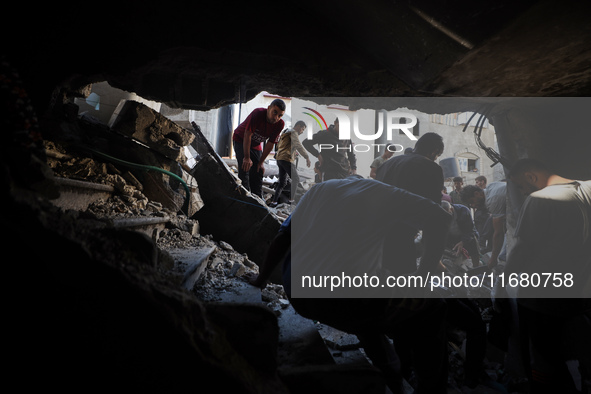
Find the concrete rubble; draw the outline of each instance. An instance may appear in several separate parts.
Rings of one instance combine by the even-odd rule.
[[[226,243],[218,234],[204,233],[201,221],[182,212],[180,203],[185,197],[181,187],[166,175],[156,180],[137,166],[157,166],[176,173],[192,185],[191,209],[196,212],[217,202],[207,192],[203,200],[196,182],[174,155],[165,156],[148,146],[149,134],[136,132],[154,126],[138,127],[134,133],[124,136],[82,115],[75,122],[71,119],[62,126],[63,136],[44,141],[48,164],[63,195],[35,209],[45,213],[36,227],[41,239],[51,243],[37,250],[45,250],[43,257],[60,263],[51,275],[52,281],[33,281],[36,291],[45,294],[46,302],[62,305],[61,321],[47,318],[58,331],[69,325],[80,325],[79,334],[65,337],[52,329],[47,331],[60,341],[63,353],[85,360],[74,344],[88,338],[97,343],[106,342],[122,343],[114,355],[131,361],[149,375],[138,387],[161,386],[173,372],[189,377],[189,369],[201,369],[220,389],[241,392],[287,392],[286,383],[277,376],[280,365],[283,374],[295,380],[291,385],[297,387],[301,373],[285,366],[296,348],[307,354],[311,336],[324,363],[332,361],[312,323],[298,317],[290,306],[280,285],[273,285],[261,292],[241,279],[246,274],[259,272],[254,259],[260,259],[263,253],[238,251],[231,236]],[[288,211],[281,215],[278,209],[268,210],[264,202],[241,189],[238,195],[228,195],[254,204],[249,218],[259,222],[259,234],[265,225],[273,226],[268,235],[275,232]],[[184,332],[200,336],[201,340],[192,340],[188,352],[165,338],[175,338],[170,333],[163,337],[154,331],[174,331],[176,326]],[[232,185],[232,194],[240,186],[233,172],[216,158],[212,160],[220,166],[217,173]],[[103,351],[95,349],[95,362],[88,363],[86,374],[75,368],[80,380],[91,377],[95,371],[104,370],[94,365],[104,359]],[[72,313],[74,306],[52,288],[76,287],[64,295],[89,306],[86,312]],[[308,334],[299,339],[294,331],[288,336],[279,332],[279,326],[294,327],[294,320],[306,326]],[[93,335],[82,321],[88,321],[87,314],[99,318],[105,328]],[[167,367],[148,368],[139,360],[169,360],[176,357]],[[129,332],[107,328],[116,327],[130,307],[137,311],[127,316]],[[104,312],[96,313],[86,293],[92,289],[102,299],[97,306]],[[139,370],[129,368],[122,384],[135,385]],[[31,341],[31,345],[53,354],[52,344]],[[190,362],[185,355],[194,350],[209,353]],[[46,267],[39,265],[34,252],[29,267],[43,273]],[[186,378],[176,378],[168,388],[187,387]],[[197,171],[193,172],[205,184],[216,181]],[[227,227],[235,223],[240,229],[241,221],[224,216]],[[64,202],[65,186],[72,187],[72,198]],[[76,248],[62,246],[77,243],[84,251],[82,256],[75,253]],[[105,267],[115,276],[110,278],[98,273]],[[201,160],[203,168],[211,164],[213,155]],[[164,313],[164,319],[148,311],[155,308]],[[134,104],[134,112],[149,111]],[[137,222],[150,226],[148,230],[141,230]],[[138,351],[142,343],[151,344],[144,350]],[[96,198],[96,189],[107,192]],[[97,262],[90,264],[75,265],[88,260]],[[135,137],[144,139],[142,145],[135,142]],[[221,361],[230,355],[235,362]],[[158,348],[148,357],[146,350]],[[247,210],[232,213],[239,217]],[[153,192],[159,182],[161,191]],[[160,126],[167,124],[159,117]],[[288,323],[280,316],[289,316]],[[202,223],[209,225],[205,215]],[[218,194],[223,189],[212,188]],[[182,143],[192,143],[189,138]]]
[[[123,106],[118,116],[112,126],[113,130],[145,144],[149,147],[169,158],[183,164],[187,161],[182,148],[190,144],[194,140],[194,135],[189,131],[184,129],[172,122],[162,115],[143,104],[135,101],[127,100]]]
[[[64,195],[66,186],[83,189],[95,186],[107,193],[93,200],[82,199],[83,191],[74,191],[73,201],[85,201],[76,207],[58,198],[48,207],[36,208],[47,211],[39,232],[46,233],[57,231],[50,255],[65,262],[50,276],[61,286],[70,286],[73,280],[77,295],[84,304],[89,289],[110,301],[100,306],[103,326],[114,326],[95,338],[100,341],[129,342],[116,351],[140,365],[142,357],[155,362],[176,357],[178,361],[165,369],[147,369],[158,376],[146,381],[161,384],[174,369],[189,371],[193,367],[207,370],[221,389],[225,387],[244,392],[308,392],[318,385],[329,384],[343,392],[384,393],[384,382],[365,355],[355,336],[300,317],[291,306],[283,290],[278,269],[267,288],[261,291],[246,283],[245,276],[255,274],[270,242],[293,207],[283,204],[271,210],[261,198],[252,195],[241,186],[234,169],[214,152],[196,124],[190,133],[139,103],[131,102],[124,106],[112,130],[81,115],[77,125],[70,121],[67,131],[83,130],[94,139],[93,150],[69,138],[44,141],[49,164]],[[450,345],[451,384],[462,379],[462,347],[465,341],[461,336]],[[175,330],[200,337],[189,346],[192,352],[208,351],[190,362],[178,355],[188,352],[182,345],[162,336],[176,336]],[[134,309],[132,331],[123,334],[114,328],[125,310]],[[86,256],[69,258],[55,249],[59,243],[80,245]],[[140,166],[157,166],[177,175],[191,187],[189,197],[177,179],[164,173],[153,174]],[[199,153],[193,169],[186,168],[182,148],[190,144]],[[69,302],[64,310],[64,324],[80,324],[78,314],[68,314]],[[90,259],[96,263],[82,266],[81,274],[87,282],[76,276],[75,262]],[[137,348],[149,344],[160,349],[150,356]],[[49,300],[60,302],[74,293],[49,295]],[[132,304],[133,294],[142,294],[139,310]],[[146,324],[153,328],[132,339],[134,331],[145,330]],[[107,266],[112,278],[102,277],[99,273]],[[221,368],[229,353],[235,361]],[[135,371],[127,376],[130,385],[136,381]],[[491,374],[500,374],[500,366],[491,366]],[[229,374],[232,378],[223,383],[218,379]],[[183,378],[174,383],[180,387],[187,383]],[[163,317],[154,316],[153,308],[159,310]],[[44,285],[38,289],[52,293]],[[65,350],[76,355],[75,349]]]

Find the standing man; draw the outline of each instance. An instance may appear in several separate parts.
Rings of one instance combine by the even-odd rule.
[[[303,146],[314,156],[318,158],[320,165],[320,171],[322,172],[324,181],[332,179],[343,179],[352,174],[356,174],[356,157],[351,140],[339,140],[339,121],[337,117],[334,123],[326,130],[322,130],[313,135],[312,139],[307,139],[302,142]],[[318,144],[320,151],[313,146]]]
[[[280,134],[284,127],[284,122],[281,118],[285,112],[286,106],[285,102],[280,99],[276,99],[266,108],[258,108],[252,111],[248,116],[235,130],[233,134],[233,144],[238,164],[239,177],[244,187],[252,193],[262,198],[262,183],[264,172],[264,161],[271,151],[274,145],[278,142]],[[264,149],[261,145],[266,142]]]
[[[426,133],[417,140],[413,151],[391,158],[378,168],[376,179],[387,184],[395,186],[430,200],[439,205],[441,202],[444,183],[443,170],[435,161],[443,152],[444,146],[442,137],[435,133]],[[419,231],[417,227],[409,223],[401,223],[388,234],[388,238],[383,247],[384,265],[395,274],[410,272],[416,269],[418,253],[415,244],[415,239]],[[404,375],[409,376],[412,357],[412,351],[408,342],[404,340],[402,334],[393,337],[396,349],[399,354]]]
[[[442,188],[444,184],[443,169],[434,161],[443,153],[444,147],[443,139],[439,134],[433,133],[425,133],[416,143],[413,151],[390,159],[377,169],[376,179],[385,183],[399,187],[429,199],[439,204],[441,200],[442,192]]]
[[[287,176],[291,177],[291,182],[292,188],[290,196],[290,200],[295,200],[299,181],[299,177],[297,173],[297,169],[294,163],[297,151],[306,159],[307,168],[311,166],[311,162],[308,154],[302,145],[299,139],[299,135],[303,133],[306,128],[306,122],[299,120],[292,129],[288,129],[281,135],[278,146],[278,151],[276,157],[277,163],[279,170],[279,183],[274,195],[271,205],[273,207],[277,205],[278,199],[287,183]]]
[[[565,353],[569,353],[573,360],[578,360],[585,370],[591,361],[591,265],[591,182],[564,178],[550,170],[545,164],[533,159],[520,159],[511,169],[509,178],[527,198],[521,208],[515,233],[516,241],[508,257],[505,269],[506,278],[519,274],[520,279],[513,284],[505,283],[505,287],[517,286],[517,302],[521,335],[526,338],[528,346],[523,347],[523,357],[532,393],[571,393],[579,392],[567,365]],[[535,277],[551,276],[552,286],[539,286],[532,284]],[[549,338],[569,336],[571,349],[563,349],[561,340],[549,340]],[[496,287],[498,297],[506,289]],[[522,278],[531,278],[529,283]]]
[[[435,133],[427,133],[420,137],[411,153],[394,157],[378,168],[376,179],[380,181],[406,190],[440,204],[442,196],[442,188],[444,184],[443,170],[435,161],[443,152],[444,144],[441,136]],[[416,250],[414,240],[419,230],[410,226],[402,225],[396,229],[396,233],[391,238],[392,242],[386,243],[385,255],[388,260],[397,258],[399,266],[404,266],[404,271],[407,272],[416,268]]]
[[[480,257],[478,241],[478,233],[475,227],[469,208],[461,204],[451,204],[443,200],[441,206],[452,215],[452,219],[447,240],[447,247],[451,248],[456,256],[461,256],[464,249],[468,252],[474,267],[480,266]]]
[[[485,207],[474,209],[474,223],[479,234],[479,246],[482,254],[492,250],[492,225],[490,215]],[[487,182],[487,178],[481,175],[475,178],[475,184],[479,187],[486,193]]]
[[[366,353],[376,367],[382,372],[392,393],[404,393],[398,356],[389,341],[399,331],[414,352],[413,365],[417,374],[417,393],[447,393],[447,359],[445,335],[445,304],[439,299],[419,299],[416,303],[404,298],[388,298],[375,295],[383,288],[338,288],[334,292],[308,288],[302,283],[300,274],[322,276],[344,271],[348,275],[364,274],[383,278],[387,275],[383,268],[382,244],[390,241],[385,235],[399,225],[409,223],[424,230],[426,244],[419,268],[414,267],[411,273],[424,275],[435,270],[441,256],[450,216],[438,204],[400,189],[358,176],[351,176],[345,179],[325,181],[313,187],[304,195],[292,214],[283,224],[278,234],[271,244],[258,276],[251,279],[253,285],[264,288],[267,280],[277,264],[283,262],[283,286],[292,305],[299,314],[307,318],[321,321],[340,330],[356,335]],[[370,297],[355,297],[357,290]]]
[[[385,148],[383,154],[375,159],[374,160],[370,166],[370,177],[374,179],[376,178],[376,173],[378,168],[387,160],[391,158],[394,154],[395,153],[389,150],[390,146],[391,146],[395,145],[391,143],[388,143]]]
[[[504,245],[506,226],[506,182],[492,182],[485,191],[475,185],[468,185],[463,188],[461,195],[464,205],[476,209],[480,209],[484,208],[491,214],[492,232],[492,245],[491,256],[487,264],[490,269],[494,268],[498,263],[498,259],[501,254]]]
[[[454,188],[449,194],[452,200],[453,205],[454,204],[464,204],[461,198],[461,193],[463,186],[463,178],[459,176],[453,178]]]

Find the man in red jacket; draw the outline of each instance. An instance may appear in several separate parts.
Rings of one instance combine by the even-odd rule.
[[[285,102],[280,99],[276,99],[266,108],[258,108],[252,111],[244,121],[234,130],[233,137],[233,145],[238,164],[239,176],[243,186],[253,194],[262,197],[262,183],[264,172],[264,161],[271,151],[274,145],[278,142],[280,134],[284,127],[284,122],[281,118],[285,112],[286,106]],[[263,149],[263,142],[266,143]]]

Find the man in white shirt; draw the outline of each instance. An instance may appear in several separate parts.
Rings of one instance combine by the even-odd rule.
[[[516,287],[520,332],[529,342],[528,351],[523,352],[524,367],[529,376],[532,392],[576,392],[575,383],[567,367],[565,354],[569,354],[570,359],[578,359],[584,367],[591,362],[591,302],[591,182],[568,179],[554,173],[541,162],[530,159],[521,159],[512,168],[509,178],[527,197],[521,209],[515,233],[516,241],[508,257],[505,269],[505,289],[497,287],[496,298],[507,296],[509,287]],[[567,337],[572,346],[566,349],[562,344]],[[511,283],[510,278],[519,278]]]

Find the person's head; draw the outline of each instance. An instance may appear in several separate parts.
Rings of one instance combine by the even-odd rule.
[[[461,191],[463,184],[463,178],[458,176],[456,177],[454,177],[453,180],[455,190],[460,191]]]
[[[524,195],[528,195],[547,186],[549,177],[553,174],[545,164],[538,160],[532,159],[520,159],[512,166],[509,174],[509,178]]]
[[[303,133],[307,127],[305,122],[300,120],[296,122],[293,128],[294,128],[299,135]]]
[[[442,154],[444,149],[444,145],[442,137],[438,133],[429,132],[420,137],[417,141],[414,148],[414,152],[421,155],[426,157],[434,161]]]
[[[338,117],[337,117],[334,122],[333,125],[333,130],[337,132],[339,131],[339,121]]]
[[[413,148],[409,147],[407,147],[404,151],[405,156],[406,154],[410,154],[413,153]]]
[[[389,159],[390,158],[394,155],[394,151],[389,149],[394,149],[395,151],[395,144],[391,143],[388,143],[385,147],[384,151],[382,155],[385,159]]]
[[[280,99],[275,99],[270,104],[267,109],[267,122],[273,124],[278,122],[284,114],[286,109],[286,105],[284,101]]]
[[[485,203],[485,194],[483,190],[479,187],[475,185],[467,185],[462,189],[460,193],[461,199],[466,205],[472,208],[480,208],[484,207]]]
[[[475,180],[476,185],[482,189],[485,189],[487,185],[487,179],[486,177],[481,175],[481,176],[476,177]]]

